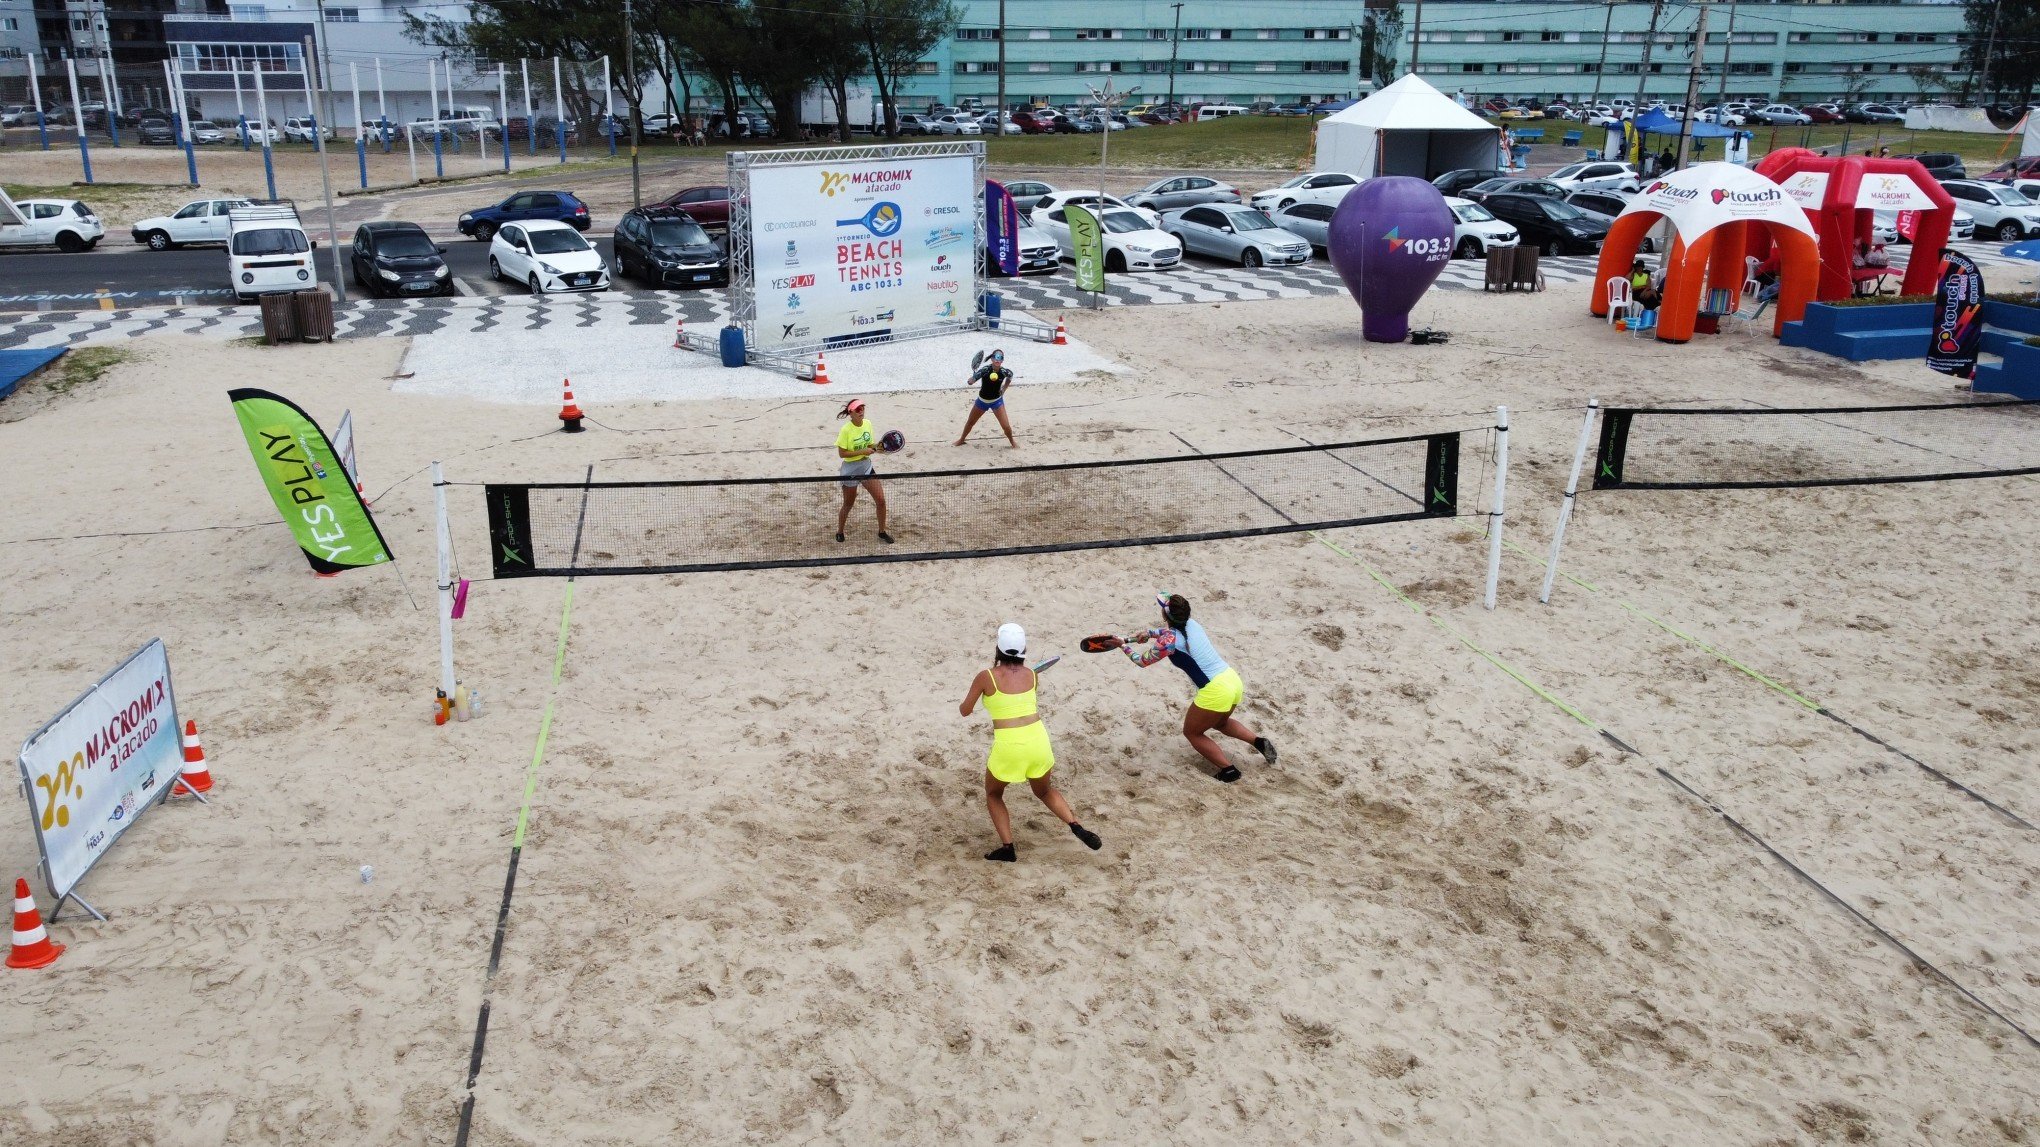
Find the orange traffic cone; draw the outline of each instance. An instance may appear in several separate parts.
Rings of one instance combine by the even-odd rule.
[[[1066,328],[1063,317],[1059,314],[1053,337],[1052,345],[1067,345],[1068,341]]]
[[[562,423],[564,432],[577,433],[583,430],[581,423],[585,415],[576,404],[571,387],[571,379],[563,381],[563,406],[558,416]]]
[[[818,385],[826,385],[830,383],[824,354],[818,352],[812,381]]]
[[[207,792],[214,786],[193,719],[187,720],[183,734],[183,763],[180,777],[173,784],[173,794],[179,786],[195,794]]]
[[[52,943],[49,938],[25,879],[17,878],[12,933],[12,946],[6,965],[12,968],[40,968],[53,963],[64,950],[64,946]]]
[[[684,316],[677,316],[676,320],[674,349],[684,349]]]

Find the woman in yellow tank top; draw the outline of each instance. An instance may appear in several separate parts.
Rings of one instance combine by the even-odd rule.
[[[1007,785],[1025,780],[1039,799],[1092,851],[1101,848],[1102,838],[1083,827],[1048,777],[1055,762],[1047,731],[1038,713],[1037,676],[1025,665],[1026,637],[1021,625],[1006,622],[997,631],[994,666],[977,673],[960,708],[961,715],[970,716],[981,698],[993,722],[993,739],[985,781],[986,803],[1001,846],[985,855],[988,860],[1010,862],[1017,860],[1009,815],[1002,796]]]

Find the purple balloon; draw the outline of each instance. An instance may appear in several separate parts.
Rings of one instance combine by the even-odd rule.
[[[1368,341],[1401,342],[1409,335],[1408,314],[1446,266],[1454,246],[1456,219],[1437,187],[1418,178],[1385,176],[1367,179],[1344,197],[1328,226],[1328,250],[1333,264],[1363,311],[1363,335]]]

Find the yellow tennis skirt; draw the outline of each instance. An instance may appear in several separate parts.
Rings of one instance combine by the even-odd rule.
[[[1210,680],[1195,693],[1193,703],[1197,708],[1216,713],[1228,713],[1237,708],[1243,699],[1243,681],[1235,670],[1228,668]]]
[[[995,779],[1008,784],[1019,783],[1043,777],[1053,768],[1055,761],[1045,723],[1038,721],[1034,724],[1008,729],[994,729],[992,746],[987,762],[987,770]]]

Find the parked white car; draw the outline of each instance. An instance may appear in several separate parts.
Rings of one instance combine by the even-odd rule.
[[[1335,211],[1332,205],[1313,202],[1299,202],[1270,213],[1270,218],[1282,229],[1303,238],[1314,248],[1328,249],[1329,223]]]
[[[1021,135],[1024,131],[1019,125],[1013,122],[1010,113],[1001,113],[997,115],[985,113],[976,118],[981,132],[987,134]]]
[[[315,120],[309,117],[289,117],[284,122],[283,133],[284,139],[308,143],[313,142],[313,135],[315,128]],[[317,128],[318,132],[324,139],[330,141],[335,137],[330,125]]]
[[[245,130],[248,142],[255,145],[268,144],[273,146],[282,142],[283,138],[281,132],[274,127],[266,127],[251,120],[242,125],[237,125],[232,137],[238,142],[241,131]]]
[[[9,213],[0,203],[0,248],[53,246],[67,253],[89,250],[104,236],[104,224],[88,205],[78,201],[59,199],[26,199],[12,203],[16,213]],[[14,222],[17,213],[22,222]]]
[[[1515,247],[1520,241],[1520,235],[1512,225],[1501,221],[1480,204],[1457,197],[1446,197],[1445,201],[1455,216],[1454,258],[1483,258],[1489,249]]]
[[[1306,172],[1278,186],[1254,194],[1249,201],[1251,205],[1267,212],[1300,202],[1317,202],[1336,206],[1361,181],[1357,177],[1346,172]]]
[[[250,204],[234,208],[229,222],[227,271],[236,302],[247,303],[264,294],[292,292],[314,286],[317,280],[313,261],[316,244],[308,237],[294,208],[285,204]]]
[[[1901,242],[1910,243],[1897,232],[1897,213],[1892,211],[1875,211],[1872,216],[1875,241],[1881,243]],[[1976,219],[1964,209],[1958,208],[1952,220],[1949,235],[1952,240],[1969,240],[1975,237]]]
[[[550,220],[532,220],[506,223],[494,234],[490,245],[489,268],[491,278],[524,283],[534,296],[567,291],[598,291],[609,289],[608,267],[600,253],[571,224]]]
[[[193,143],[201,145],[223,143],[228,135],[221,127],[209,120],[195,120],[190,125],[189,134]]]
[[[1018,275],[1052,274],[1060,268],[1061,251],[1053,235],[1024,222],[1015,236],[1019,258]],[[981,267],[987,267],[986,274],[998,274],[988,268],[989,254],[980,246]]]
[[[135,242],[157,252],[191,244],[227,243],[230,230],[230,213],[235,209],[249,206],[251,202],[243,197],[192,201],[169,216],[142,219],[131,226],[131,234]]]
[[[1181,262],[1183,244],[1160,230],[1149,217],[1132,209],[1115,209],[1107,207],[1100,220],[1107,272],[1170,269]],[[1059,207],[1037,209],[1031,225],[1053,237],[1064,257],[1074,258],[1074,245],[1064,209]]]
[[[1148,208],[1135,206],[1118,197],[1095,190],[1057,190],[1041,197],[1030,213],[1030,217],[1038,218],[1041,213],[1071,204],[1086,206],[1131,210],[1147,219],[1151,225],[1159,226],[1160,214]]]
[[[931,134],[945,135],[974,136],[984,134],[984,130],[975,118],[963,113],[954,113],[935,117],[927,123]]]
[[[2014,187],[1972,180],[1948,180],[1941,183],[1942,188],[1961,204],[1961,210],[1976,219],[1977,229],[2002,242],[2013,242],[2040,234],[2040,205]]]
[[[1569,191],[1584,189],[1634,191],[1641,187],[1640,177],[1633,166],[1625,162],[1585,162],[1562,167],[1545,178]]]

